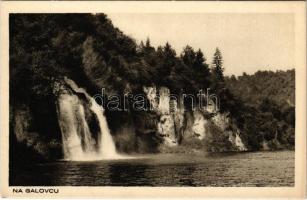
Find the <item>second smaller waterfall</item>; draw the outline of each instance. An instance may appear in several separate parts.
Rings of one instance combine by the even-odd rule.
[[[117,159],[121,157],[116,151],[116,148],[113,139],[111,135],[107,124],[106,119],[103,112],[103,108],[97,104],[95,100],[92,97],[91,99],[91,109],[96,115],[98,119],[101,134],[99,134],[99,141],[98,139],[99,145],[99,152],[98,152],[101,157],[105,159]]]

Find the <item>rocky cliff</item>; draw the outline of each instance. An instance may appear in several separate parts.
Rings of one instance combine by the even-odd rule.
[[[158,118],[156,127],[157,134],[163,139],[162,148],[171,147],[179,146],[183,144],[187,144],[189,141],[198,140],[202,143],[202,150],[207,151],[244,151],[248,150],[240,137],[240,130],[237,128],[229,129],[235,126],[231,122],[229,113],[221,113],[218,111],[205,108],[201,109],[197,108],[188,111],[184,106],[184,98],[180,97],[176,99],[172,99],[169,88],[163,87],[158,88],[154,86],[152,87],[144,87],[144,90],[151,105],[152,110],[154,111]],[[196,147],[190,146],[192,149]]]
[[[240,131],[236,128],[230,130],[231,124],[229,114],[216,112],[210,114],[208,111],[197,109],[189,111],[185,109],[182,98],[176,100],[171,98],[169,89],[166,87],[159,87],[143,87],[147,99],[150,103],[150,111],[140,114],[144,116],[138,123],[144,123],[140,126],[132,125],[128,126],[124,124],[115,131],[111,133],[119,151],[124,153],[139,152],[173,152],[178,150],[178,147],[184,146],[188,152],[197,149],[203,151],[243,151],[247,150],[240,136]],[[31,126],[35,126],[29,107],[18,108],[14,113],[13,124],[13,129],[17,143],[24,143],[28,147],[32,149],[39,155],[48,159],[53,149],[63,149],[61,157],[67,158],[80,157],[93,157],[100,145],[110,145],[108,144],[101,144],[99,140],[101,130],[97,113],[93,112],[91,98],[84,89],[80,88],[71,80],[65,79],[54,84],[54,94],[57,98],[54,103],[56,109],[58,125],[61,128],[54,134],[58,136],[47,142],[36,129],[31,132]],[[201,145],[199,146],[189,145],[189,142],[197,140]],[[130,144],[130,148],[126,147]]]
[[[179,56],[169,43],[158,47],[152,47],[149,39],[144,43],[138,44],[131,38],[115,27],[105,14],[11,14],[10,19],[10,98],[10,155],[13,161],[24,160],[19,157],[35,158],[39,160],[69,158],[76,152],[80,155],[89,154],[103,154],[103,148],[114,142],[109,149],[114,149],[119,153],[143,153],[207,151],[211,152],[226,151],[265,150],[294,147],[295,125],[295,108],[291,100],[291,106],[280,110],[280,105],[269,99],[261,99],[251,105],[244,96],[245,87],[235,90],[242,81],[224,77],[223,72],[210,68],[201,50],[196,51],[187,45]],[[107,99],[114,94],[124,103],[124,97],[127,93],[146,96],[143,101],[146,105],[144,110],[135,110],[130,104],[126,110],[121,109],[113,110],[103,105],[101,101],[112,104],[112,100]],[[182,93],[196,95],[200,89],[209,89],[219,97],[220,102],[210,103],[204,108],[200,106],[200,102],[190,102],[182,97]],[[271,88],[262,96],[273,95],[278,88]],[[294,90],[288,89],[286,98],[294,99]],[[284,85],[294,85],[294,79],[285,78]],[[105,92],[101,100],[92,98],[101,92],[103,87]],[[258,95],[263,90],[256,90],[252,94]],[[244,78],[243,84],[249,82],[250,78]],[[257,80],[253,78],[252,86],[256,86]],[[104,143],[103,136],[112,142]],[[288,78],[288,71],[283,75]],[[73,81],[66,81],[65,76]],[[285,95],[278,95],[282,100]]]

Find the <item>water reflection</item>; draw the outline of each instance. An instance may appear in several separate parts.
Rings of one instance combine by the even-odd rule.
[[[187,166],[185,167],[181,170],[180,169],[178,173],[179,179],[179,185],[188,186],[196,186],[195,181],[196,180],[190,178],[195,176],[193,174],[196,168],[194,167],[196,166]]]
[[[62,162],[28,165],[10,165],[9,180],[10,186],[294,186],[294,151],[285,152],[264,152],[237,154],[224,156],[200,157],[191,157],[187,155],[164,155],[157,157],[151,157],[147,159],[124,160],[112,161],[82,162]]]
[[[149,176],[146,176],[146,171],[150,168],[148,167],[150,166],[141,164],[137,165],[117,164],[113,164],[109,165],[109,173],[110,185],[119,186],[128,186],[126,185],[135,186],[142,185],[147,186],[151,186],[153,185],[151,181]]]

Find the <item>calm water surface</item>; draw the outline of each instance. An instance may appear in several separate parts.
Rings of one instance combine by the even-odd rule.
[[[279,151],[275,152],[260,152],[238,153],[227,153],[203,155],[193,154],[168,154],[146,155],[133,159],[128,159],[109,161],[77,162],[61,161],[49,163],[28,165],[21,167],[13,166],[10,171],[10,185],[21,186],[294,186],[294,151]]]

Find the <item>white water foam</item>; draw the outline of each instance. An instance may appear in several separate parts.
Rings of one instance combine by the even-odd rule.
[[[98,105],[94,99],[88,95],[84,89],[78,87],[72,80],[66,79],[66,82],[75,92],[84,94],[90,104],[90,109],[96,116],[100,130],[98,134],[98,139],[96,142],[90,130],[85,116],[84,107],[77,95],[68,93],[67,91],[59,96],[58,101],[58,117],[62,135],[64,160],[81,161],[101,160],[124,159],[133,158],[127,156],[121,155],[117,153],[115,145],[104,115],[104,110],[102,106]]]

